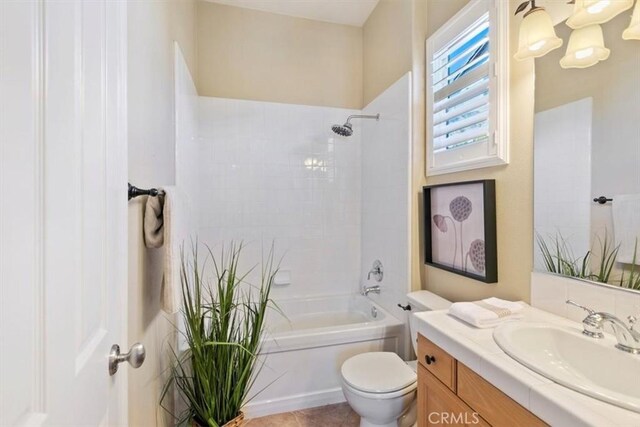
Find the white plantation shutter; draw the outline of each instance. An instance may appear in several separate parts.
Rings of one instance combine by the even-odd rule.
[[[428,136],[427,171],[431,174],[444,173],[457,170],[472,169],[469,165],[475,163],[483,167],[507,162],[505,152],[498,153],[493,136],[497,130],[496,120],[500,110],[497,106],[500,86],[498,79],[508,77],[498,75],[496,66],[498,53],[503,50],[506,42],[498,39],[501,28],[497,22],[499,3],[494,0],[474,0],[429,39],[427,46],[427,116]]]
[[[489,14],[485,13],[480,19],[467,28],[434,55],[432,66],[433,117],[431,122],[433,127],[433,143],[435,151],[446,150],[486,140],[489,130],[489,66],[490,62],[489,35]]]

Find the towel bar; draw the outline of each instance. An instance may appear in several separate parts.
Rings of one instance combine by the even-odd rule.
[[[147,190],[138,188],[128,183],[128,200],[131,200],[133,198],[144,195],[148,195],[154,197],[164,193],[160,190],[153,188]]]
[[[593,201],[603,205],[609,202],[614,200],[610,198],[608,198],[605,196],[601,196],[597,198],[592,199],[594,200]]]

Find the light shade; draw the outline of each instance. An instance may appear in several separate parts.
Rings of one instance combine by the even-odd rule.
[[[598,25],[587,26],[573,31],[568,44],[566,54],[560,61],[561,68],[587,68],[607,59],[611,51],[604,46],[602,28]]]
[[[567,25],[573,29],[577,29],[596,24],[602,24],[609,21],[622,12],[631,8],[634,4],[634,0],[575,0],[574,12],[570,18],[566,21]]]
[[[633,13],[630,26],[624,31],[622,37],[626,40],[640,40],[640,0],[637,3]]]
[[[557,37],[555,31],[551,18],[547,12],[542,8],[537,8],[526,14],[521,24],[519,34],[519,47],[517,53],[513,56],[518,60],[522,60],[544,56],[549,52],[562,46],[563,40]]]

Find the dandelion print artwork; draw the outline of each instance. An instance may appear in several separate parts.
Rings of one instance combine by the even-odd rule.
[[[467,255],[476,271],[483,273],[485,270],[485,250],[484,241],[480,239],[477,239],[472,242],[469,250]]]
[[[439,267],[480,280],[493,282],[497,280],[497,266],[495,236],[495,185],[493,180],[462,183],[425,187],[425,217],[430,219],[426,229],[427,242],[427,263]]]

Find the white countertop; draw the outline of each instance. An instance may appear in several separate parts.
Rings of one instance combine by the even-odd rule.
[[[508,356],[495,342],[492,336],[494,328],[478,329],[448,314],[446,310],[414,313],[420,321],[416,323],[417,331],[474,371],[548,424],[561,427],[582,426],[619,427],[640,427],[640,414],[598,400],[574,391],[558,384],[536,373]],[[524,309],[524,321],[546,322],[581,331],[583,325],[541,310],[528,306]],[[640,373],[632,373],[629,381],[640,381]],[[610,366],[594,366],[594,369],[615,369]],[[613,345],[616,341],[610,337]]]

